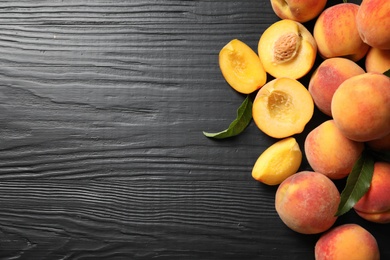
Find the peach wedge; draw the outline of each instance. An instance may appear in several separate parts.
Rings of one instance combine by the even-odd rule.
[[[300,23],[289,19],[285,19],[276,22],[266,29],[261,36],[258,45],[258,53],[266,72],[276,78],[285,77],[296,79],[301,78],[309,72],[313,66],[316,58],[317,50],[317,45],[312,34]]]
[[[252,177],[257,180],[265,184],[270,185],[278,185],[288,177],[297,172],[301,164],[302,158],[302,153],[297,142],[295,138],[291,137],[279,141],[275,143],[269,147],[260,155],[255,164],[252,171]]]
[[[252,113],[253,119],[258,128],[266,134],[275,138],[285,138],[302,132],[309,121],[312,117],[314,112],[314,103],[308,90],[297,80],[289,78],[277,78],[264,85],[258,92],[253,102]]]
[[[246,44],[240,40],[234,39],[224,46],[219,53],[219,65],[222,73],[225,79],[230,86],[237,91],[244,94],[249,94],[255,91],[264,85],[266,82],[267,75],[257,54]]]

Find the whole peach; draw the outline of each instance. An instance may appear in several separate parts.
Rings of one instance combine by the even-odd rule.
[[[332,99],[331,106],[332,115],[336,125],[347,138],[357,141],[365,142],[381,138],[390,133],[390,78],[382,74],[376,73],[364,73],[364,74],[351,77],[343,82],[335,92]]]
[[[275,203],[275,207],[278,214],[281,219],[288,227],[297,232],[304,234],[315,234],[323,232],[329,229],[335,222],[337,218],[335,215],[340,201],[340,194],[335,185],[329,178],[322,174],[311,171],[301,171],[285,179],[279,186],[276,192]]]
[[[358,260],[380,260],[380,254],[377,242],[374,236],[368,231],[359,225],[355,224],[344,224],[328,231],[321,236],[315,246],[315,260],[345,260],[349,259]]]
[[[356,22],[356,17],[359,7],[359,5],[351,3],[341,3],[329,7],[324,10],[316,20],[314,27],[313,35],[316,41],[320,55],[325,58],[340,57],[344,57],[356,61],[362,59],[366,54],[369,48],[369,47],[361,38],[357,29]]]
[[[376,48],[371,47],[366,56],[365,63],[365,67],[367,72],[372,72],[383,73],[390,69],[390,49],[388,50],[383,50]]]
[[[355,163],[361,154],[364,148],[364,143],[353,141],[345,137],[335,125],[333,120],[329,120],[324,122],[312,130],[307,136],[304,143],[305,152],[308,162],[313,170],[323,174],[332,179],[340,179],[346,177],[351,171]]]
[[[313,19],[319,15],[325,7],[327,0],[270,0],[273,10],[278,17],[282,19],[289,19],[294,20],[300,22],[306,22]]]
[[[378,223],[390,223],[390,163],[382,162],[377,161],[374,165],[374,170],[372,179],[371,184],[369,189],[365,195],[353,206],[357,214],[366,220]]]
[[[328,116],[331,116],[331,101],[334,93],[341,83],[347,79],[353,76],[360,75],[366,72],[356,63],[348,59],[339,57],[325,59],[317,68],[312,75],[309,82],[308,89],[318,109]]]
[[[363,0],[357,13],[356,18],[356,25],[361,38],[365,43],[371,46],[376,48],[390,50],[390,35],[389,31],[390,25],[390,0]]]

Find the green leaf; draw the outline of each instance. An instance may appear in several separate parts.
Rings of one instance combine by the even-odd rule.
[[[337,216],[343,215],[351,209],[369,189],[371,183],[374,167],[374,159],[370,154],[365,151],[364,150],[362,154],[355,164],[351,172],[348,176],[345,188],[344,189],[341,194],[341,198],[339,206],[336,215]]]
[[[227,129],[220,132],[212,133],[207,132],[203,132],[203,134],[207,137],[218,139],[222,139],[238,135],[239,134],[247,127],[250,122],[252,118],[252,102],[249,96],[249,94],[240,106],[237,111],[237,118],[231,123]]]
[[[390,69],[386,71],[383,73],[383,74],[389,77],[390,77]]]
[[[348,1],[347,0],[343,0],[343,3],[347,3]]]

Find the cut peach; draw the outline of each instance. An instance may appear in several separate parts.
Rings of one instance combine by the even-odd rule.
[[[268,185],[278,185],[288,177],[297,172],[300,166],[302,159],[302,153],[297,142],[295,138],[291,137],[279,141],[275,143],[268,148],[260,155],[255,164],[252,171],[252,177],[257,180]]]
[[[276,22],[266,29],[260,38],[258,46],[258,53],[265,70],[267,72],[275,78],[286,77],[294,79],[299,79],[308,73],[313,66],[316,58],[317,46],[313,36],[301,23],[287,19]]]
[[[314,103],[308,90],[297,80],[289,78],[278,78],[269,82],[262,87],[257,94],[253,103],[252,113],[254,122],[261,131],[270,136],[276,138],[283,138],[291,136],[295,134],[301,133],[306,125],[312,117],[314,112]]]
[[[230,86],[237,91],[244,94],[248,94],[254,92],[265,84],[267,76],[262,64],[257,54],[246,44],[239,40],[234,39],[222,48],[219,54],[219,65],[222,73],[225,79]]]

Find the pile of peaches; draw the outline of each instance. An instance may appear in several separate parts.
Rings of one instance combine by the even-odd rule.
[[[256,91],[252,109],[252,117],[257,127],[264,133],[278,140],[261,154],[255,163],[252,172],[253,178],[267,185],[278,185],[275,198],[275,208],[281,220],[294,231],[305,234],[321,234],[315,248],[315,259],[379,259],[380,255],[376,239],[365,228],[353,223],[334,227],[338,206],[340,202],[340,194],[333,180],[346,179],[366,147],[380,151],[390,151],[390,78],[384,73],[390,69],[390,0],[364,0],[359,4],[341,2],[326,8],[326,0],[271,0],[273,11],[281,19],[268,27],[260,36],[257,53],[242,41],[235,39],[223,47],[219,54],[219,62],[222,74],[231,87],[242,94],[251,94]],[[354,206],[356,213],[366,220],[383,224],[390,223],[390,162],[376,160],[369,189]],[[314,113],[315,107],[330,118],[307,133],[304,144],[304,153],[312,171],[299,171],[303,155],[294,135],[302,133]],[[299,80],[311,72],[309,86],[305,86]],[[314,20],[314,27],[311,33],[303,23]],[[323,60],[314,68],[318,55]],[[364,60],[364,67],[358,64]]]

